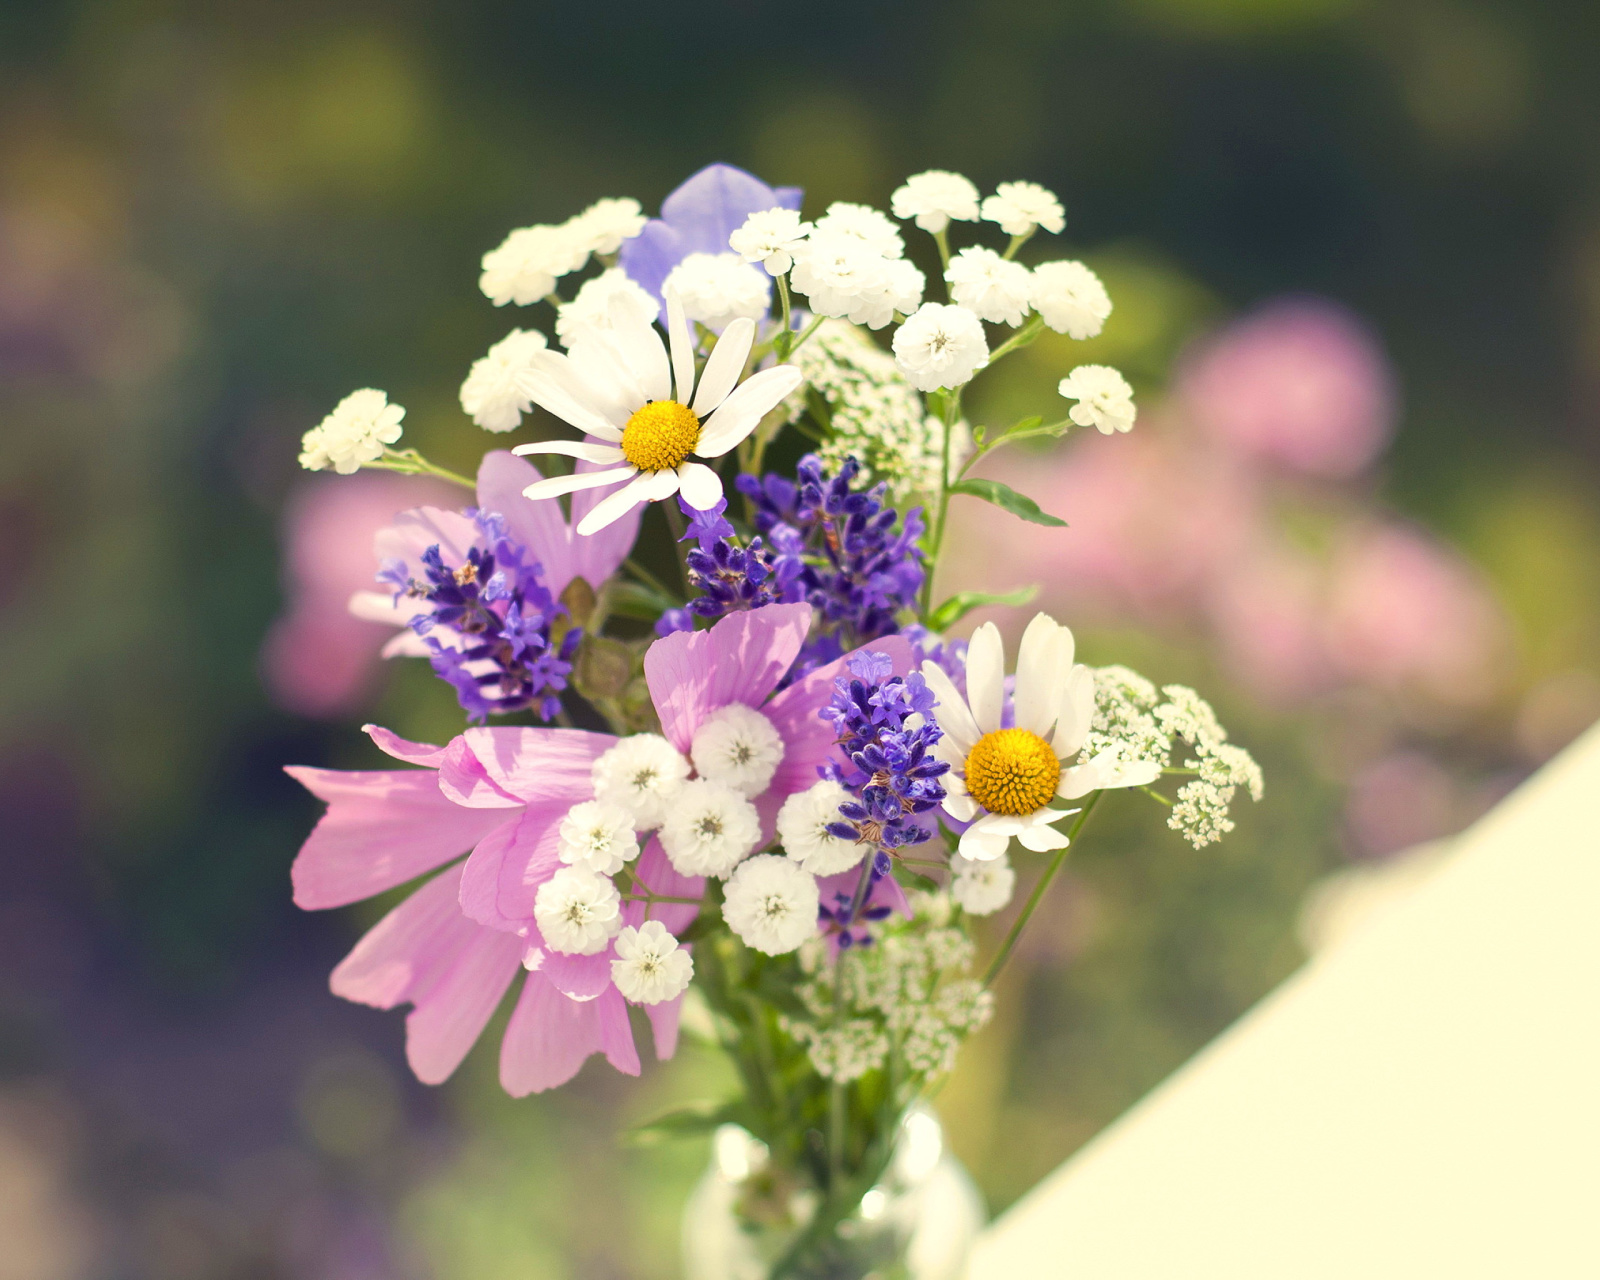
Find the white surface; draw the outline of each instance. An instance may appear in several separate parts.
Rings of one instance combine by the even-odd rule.
[[[1005,1215],[986,1235],[973,1262],[971,1280],[1069,1277],[1073,1280],[1351,1280],[1600,1279],[1600,733],[1597,726],[1471,829],[1429,882],[1321,955]]]

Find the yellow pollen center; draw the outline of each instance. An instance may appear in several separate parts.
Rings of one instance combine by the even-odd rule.
[[[968,754],[965,763],[965,782],[971,797],[991,813],[1010,816],[1026,815],[1045,807],[1055,795],[1061,776],[1061,765],[1052,748],[1042,737],[1028,730],[1013,728],[988,733],[981,738]]]
[[[623,432],[621,447],[628,462],[642,472],[674,470],[685,460],[699,442],[701,422],[689,407],[672,400],[659,400],[648,403],[630,415]]]

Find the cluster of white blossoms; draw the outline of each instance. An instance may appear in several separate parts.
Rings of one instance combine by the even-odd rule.
[[[389,403],[384,392],[368,388],[350,393],[317,425],[304,434],[299,462],[303,468],[314,471],[332,469],[341,474],[353,474],[365,464],[379,460],[387,447],[398,441],[402,433],[403,406]]]
[[[918,497],[936,494],[941,478],[942,423],[927,413],[921,397],[911,386],[892,357],[870,339],[865,331],[842,320],[828,319],[821,324],[809,341],[794,352],[793,360],[805,376],[806,385],[788,401],[789,421],[794,421],[807,409],[807,387],[828,404],[829,436],[816,452],[831,471],[853,456],[862,466],[861,483],[887,482],[892,503],[903,508]],[[970,435],[960,423],[952,447],[952,466],[958,467],[970,451]]]
[[[1197,774],[1178,790],[1167,824],[1198,848],[1215,842],[1236,826],[1227,814],[1240,786],[1257,802],[1263,795],[1262,770],[1247,750],[1227,741],[1227,735],[1212,709],[1191,687],[1173,684],[1161,688],[1124,666],[1095,669],[1095,713],[1085,752],[1092,751],[1123,768],[1151,765],[1166,766],[1177,740],[1187,744],[1193,753],[1181,765]]]
[[[496,306],[533,304],[552,294],[560,278],[583,268],[593,254],[603,257],[615,254],[623,241],[639,234],[647,221],[637,200],[628,197],[601,200],[561,224],[530,226],[513,230],[500,245],[483,256],[480,289]]]
[[[932,1076],[950,1071],[961,1041],[987,1022],[992,1013],[993,995],[969,975],[975,944],[959,929],[951,926],[953,902],[947,893],[918,893],[912,901],[913,919],[884,926],[874,945],[842,953],[837,964],[830,963],[827,944],[818,937],[801,949],[801,964],[810,977],[798,990],[810,1018],[784,1018],[783,1028],[805,1047],[813,1067],[826,1079],[844,1083],[883,1066],[896,1053],[911,1072]]]

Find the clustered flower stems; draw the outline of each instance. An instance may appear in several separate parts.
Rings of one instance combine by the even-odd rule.
[[[464,487],[470,490],[475,489],[475,481],[429,461],[414,448],[399,450],[386,447],[381,457],[363,464],[369,468],[409,475],[425,475],[444,480]]]

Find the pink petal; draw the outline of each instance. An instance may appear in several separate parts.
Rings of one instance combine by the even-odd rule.
[[[555,987],[568,997],[580,1000],[589,1000],[597,997],[611,985],[611,965],[612,955],[609,945],[606,950],[592,955],[577,955],[558,953],[546,948],[544,958],[539,970]]]
[[[529,812],[524,810],[480,842],[466,861],[461,883],[460,907],[468,917],[487,927],[521,934],[529,925],[532,914],[532,893],[527,895],[526,910],[507,911],[503,908],[501,885],[507,878],[519,883],[543,836],[550,837],[546,861],[552,864],[538,882],[548,879],[560,864],[555,851],[556,827],[547,814],[536,815],[530,822]]]
[[[503,792],[530,806],[557,804],[568,807],[593,798],[592,762],[617,742],[615,736],[573,729],[498,727],[469,728],[462,737],[491,782]]]
[[[439,545],[446,563],[461,563],[478,536],[477,523],[460,512],[432,507],[421,507],[399,513],[390,525],[380,530],[374,538],[373,549],[378,564],[387,559],[400,559],[415,570],[416,577],[421,575],[420,557],[430,546]]]
[[[440,792],[437,773],[422,770],[350,772],[291,766],[285,770],[330,806],[303,846],[291,870],[296,905],[308,910],[345,905],[403,883],[465,852],[506,819],[504,813],[461,808]]]
[[[519,967],[521,944],[518,939],[477,926],[462,915],[457,904],[460,868],[451,868],[418,890],[371,929],[334,971],[329,984],[336,996],[386,1009],[407,1001],[415,1006],[407,1021],[407,1057],[415,1073],[424,1083],[439,1084],[450,1075],[479,1036]]]
[[[571,531],[561,512],[560,503],[528,500],[522,491],[543,476],[534,466],[506,451],[494,450],[484,455],[477,474],[477,495],[480,508],[502,515],[512,536],[528,548],[540,565],[547,588],[558,598],[575,574]]]
[[[390,730],[374,724],[366,724],[363,729],[380,749],[395,758],[414,764],[431,768],[438,768],[444,759],[445,748],[431,745],[412,742],[401,738]]]
[[[711,711],[737,701],[758,708],[792,664],[811,625],[811,607],[803,604],[778,604],[727,616],[708,631],[674,633],[654,643],[644,656],[645,675],[665,735],[679,750],[688,752],[695,731]]]
[[[657,838],[651,837],[634,866],[635,873],[651,891],[661,896],[700,898],[704,892],[705,878],[685,876],[673,867]],[[677,934],[689,926],[699,912],[699,906],[685,903],[657,904],[651,917],[658,920],[671,932]],[[638,927],[644,920],[644,904],[635,902],[624,904],[623,917],[627,924]]]
[[[628,1074],[639,1075],[639,1064],[623,999],[613,986],[595,1000],[579,1002],[562,994],[539,972],[530,973],[508,1025],[502,1045],[500,1072],[502,1087],[515,1098],[553,1088],[569,1081],[593,1052],[604,1052],[615,1068]]]
[[[440,768],[439,781],[440,790],[456,804],[476,808],[505,808],[522,807],[522,801],[499,786],[463,736],[457,736],[447,745]]]
[[[644,1007],[652,1027],[655,1053],[658,1061],[666,1061],[674,1056],[677,1047],[683,997],[681,993],[677,998]]]

